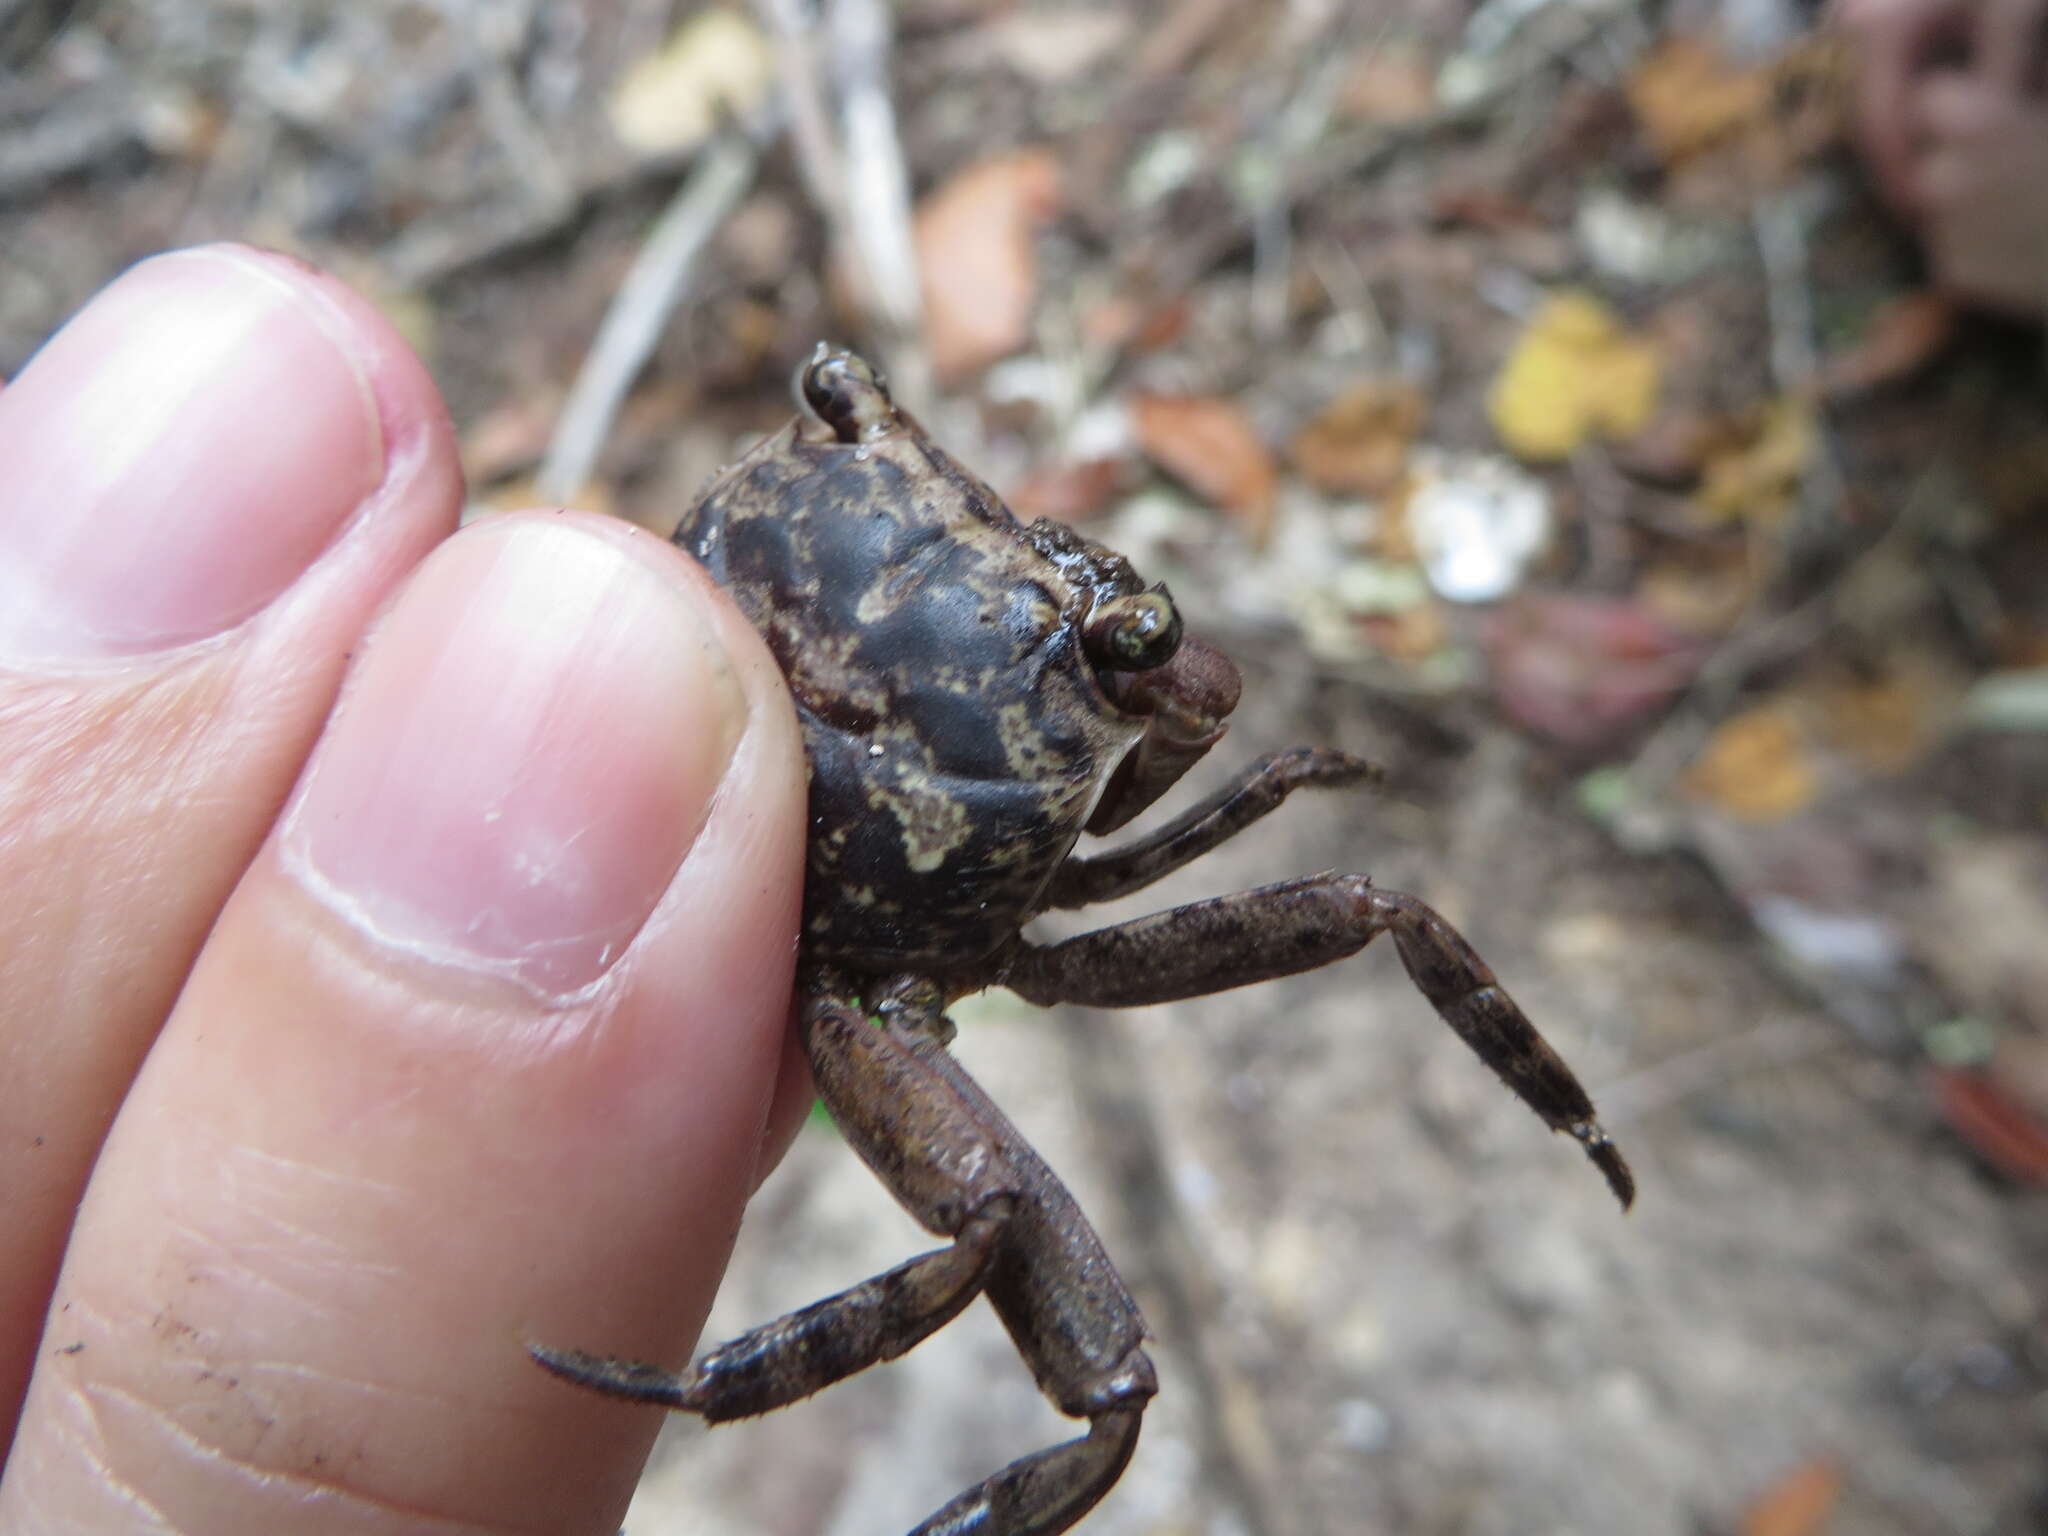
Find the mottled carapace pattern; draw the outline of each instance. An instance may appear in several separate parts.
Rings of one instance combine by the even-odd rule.
[[[812,956],[874,970],[898,966],[950,969],[985,957],[1014,935],[1081,831],[1111,769],[1144,735],[1145,720],[1113,709],[1079,638],[1081,621],[1100,597],[1145,590],[1124,560],[1083,550],[1061,528],[1023,527],[991,491],[915,430],[858,444],[814,440],[793,422],[730,469],[686,516],[675,538],[727,588],[767,639],[796,697],[812,768],[805,943]]]

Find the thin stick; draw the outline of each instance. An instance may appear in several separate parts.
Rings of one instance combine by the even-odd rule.
[[[559,503],[578,494],[591,478],[600,449],[627,394],[647,360],[683,292],[697,257],[754,180],[760,159],[760,147],[750,134],[730,129],[714,139],[655,226],[613,300],[572,387],[537,478],[536,489],[540,500]]]
[[[929,373],[922,345],[922,298],[911,217],[910,181],[890,92],[891,18],[882,0],[827,0],[826,22],[839,96],[845,163],[848,250],[875,318],[889,334],[887,347],[894,394],[919,409],[928,403]]]

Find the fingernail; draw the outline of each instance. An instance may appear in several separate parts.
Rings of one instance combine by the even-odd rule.
[[[0,399],[0,655],[21,661],[100,659],[158,650],[219,633],[258,612],[306,569],[383,476],[383,449],[376,402],[365,374],[348,353],[346,326],[310,291],[255,254],[211,247],[159,257],[127,272],[51,339]]]
[[[416,574],[370,644],[316,753],[283,835],[286,861],[309,887],[387,944],[443,963],[513,977],[545,995],[570,994],[598,979],[638,933],[693,843],[744,724],[746,705],[723,648],[679,584],[605,536],[554,520],[521,517],[479,526],[444,545]]]

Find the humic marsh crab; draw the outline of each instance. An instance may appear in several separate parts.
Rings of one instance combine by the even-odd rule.
[[[1050,1536],[1078,1522],[1124,1471],[1156,1382],[1141,1315],[1074,1198],[949,1052],[951,1002],[998,984],[1035,1003],[1128,1006],[1186,998],[1320,967],[1389,934],[1412,980],[1449,1026],[1552,1128],[1576,1138],[1626,1208],[1634,1181],[1578,1082],[1464,939],[1427,905],[1353,874],[1319,874],[1183,906],[1044,946],[1021,937],[1032,917],[1135,892],[1247,828],[1300,787],[1358,784],[1374,770],[1342,752],[1303,748],[1262,759],[1170,824],[1103,853],[1074,855],[1080,835],[1113,833],[1156,801],[1220,738],[1240,692],[1237,670],[1222,653],[1188,636],[1164,586],[1148,586],[1124,558],[1052,520],[1022,526],[995,495],[931,441],[858,356],[822,347],[796,378],[800,415],[727,471],[684,516],[675,539],[724,585],[767,639],[796,697],[810,763],[810,832],[799,978],[799,1026],[820,1096],[848,1140],[902,1205],[947,1245],[721,1346],[684,1372],[568,1350],[534,1349],[548,1370],[605,1393],[728,1420],[777,1409],[911,1348],[986,1294],[1051,1402],[1090,1426],[1083,1436],[1012,1462],[932,1515],[912,1536]]]

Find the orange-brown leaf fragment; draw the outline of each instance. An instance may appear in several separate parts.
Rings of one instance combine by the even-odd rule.
[[[1275,509],[1277,474],[1273,456],[1240,406],[1221,397],[1139,394],[1131,402],[1133,423],[1141,448],[1157,464],[1207,500],[1234,515],[1254,540],[1262,540],[1270,530]]]
[[[1741,1526],[1742,1536],[1822,1536],[1839,1498],[1844,1476],[1839,1462],[1830,1457],[1818,1457],[1804,1463],[1779,1478],[1748,1508]]]
[[[1811,403],[1794,396],[1782,396],[1758,409],[1745,436],[1713,454],[1703,467],[1702,481],[1692,501],[1700,520],[1717,525],[1747,522],[1764,528],[1782,526],[1796,503],[1804,477],[1819,445],[1818,429]]]
[[[1790,709],[1779,703],[1764,703],[1724,721],[1714,732],[1701,755],[1687,771],[1682,782],[1686,791],[1740,820],[1771,823],[1795,814],[1810,804],[1817,790],[1817,773],[1801,727]]]
[[[1731,63],[1710,42],[1682,35],[1669,38],[1637,67],[1627,86],[1627,95],[1654,152],[1667,167],[1728,139],[1765,114],[1772,101],[1773,79],[1769,68],[1744,68]]]
[[[1059,166],[1051,152],[1036,148],[971,165],[925,197],[916,213],[914,227],[927,337],[935,371],[942,380],[965,377],[1022,348],[1029,341],[1039,284],[1035,244],[1036,231],[1056,213],[1061,201]]]
[[[1970,1068],[1933,1068],[1933,1085],[1935,1100],[1948,1124],[1988,1163],[2015,1181],[2048,1185],[2048,1128],[2019,1101],[1984,1073]]]
[[[1380,496],[1398,484],[1406,470],[1410,446],[1427,414],[1423,393],[1412,384],[1400,381],[1365,380],[1347,389],[1297,432],[1289,446],[1292,458],[1308,480],[1323,490],[1367,496]]]
[[[1112,458],[1096,458],[1073,463],[1051,465],[1032,472],[1007,493],[1005,499],[1015,515],[1028,522],[1045,516],[1067,523],[1080,523],[1100,513],[1115,496],[1126,475],[1125,461]]]

